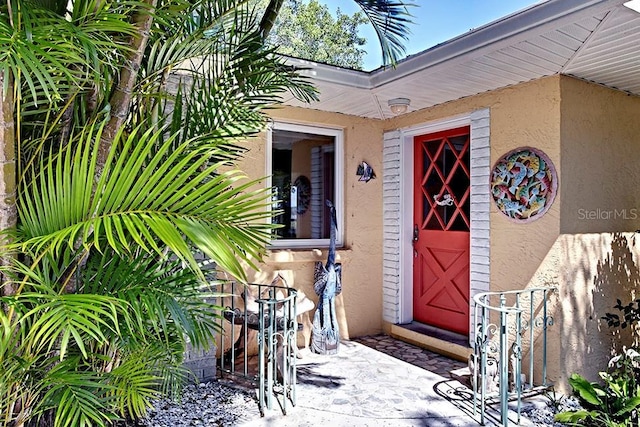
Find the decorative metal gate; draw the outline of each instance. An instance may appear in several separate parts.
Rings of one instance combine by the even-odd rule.
[[[224,336],[219,361],[220,375],[228,375],[237,380],[245,380],[258,386],[259,408],[263,417],[265,408],[272,409],[274,397],[285,415],[287,411],[287,400],[295,407],[296,401],[296,369],[297,333],[299,326],[296,320],[296,303],[297,293],[295,289],[270,285],[255,284],[243,285],[230,282],[222,285],[220,294],[225,295],[241,295],[244,303],[243,307],[236,306],[235,299],[230,297],[231,304],[224,308],[222,328]],[[231,342],[229,348],[225,349],[225,342]],[[250,354],[257,346],[256,355]]]
[[[471,379],[474,395],[474,415],[479,409],[481,425],[485,425],[485,409],[487,404],[499,403],[502,426],[509,426],[508,401],[515,399],[516,403],[517,423],[520,424],[521,404],[523,397],[541,393],[553,386],[547,380],[547,329],[555,323],[548,309],[550,296],[558,289],[554,287],[503,292],[489,292],[477,294],[474,298],[474,322],[476,329],[474,352],[470,359]],[[534,385],[534,374],[538,375],[538,385]],[[523,371],[523,361],[526,357],[525,368]],[[534,346],[537,338],[539,342],[538,346]]]

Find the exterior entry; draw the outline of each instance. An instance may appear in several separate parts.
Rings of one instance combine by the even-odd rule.
[[[415,321],[465,335],[469,334],[470,253],[470,133],[469,126],[441,132],[414,137],[414,218],[413,241],[413,317]]]

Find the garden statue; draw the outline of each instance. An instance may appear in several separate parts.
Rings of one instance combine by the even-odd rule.
[[[311,347],[312,351],[319,354],[337,354],[340,337],[338,322],[335,309],[335,296],[341,293],[341,265],[335,263],[335,247],[337,224],[335,207],[328,199],[326,203],[330,213],[330,243],[328,252],[327,263],[323,266],[321,261],[316,263],[314,275],[314,289],[319,299],[312,326]]]

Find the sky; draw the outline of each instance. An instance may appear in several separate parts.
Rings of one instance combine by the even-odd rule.
[[[414,24],[410,25],[411,33],[406,48],[406,55],[415,54],[488,23],[539,2],[538,0],[412,0],[417,6],[408,9],[413,16]],[[379,45],[374,32],[367,24],[367,28],[363,27],[359,34],[367,39],[364,69],[371,70],[381,66],[381,55]],[[322,0],[333,12],[339,7],[343,13],[351,14],[360,10],[355,1],[349,0]]]

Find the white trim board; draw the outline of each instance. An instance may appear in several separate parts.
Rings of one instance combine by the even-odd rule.
[[[333,203],[336,207],[337,232],[336,241],[336,246],[341,248],[344,244],[344,188],[345,184],[344,175],[344,133],[343,129],[327,127],[313,124],[293,123],[282,121],[274,121],[269,126],[267,130],[265,150],[265,168],[267,175],[265,182],[266,188],[272,188],[272,162],[273,130],[282,130],[296,132],[302,132],[320,135],[332,136],[334,139],[335,158],[334,171],[334,181],[336,185]],[[329,239],[315,239],[274,239],[270,241],[268,248],[274,250],[281,249],[304,248],[323,248],[329,246]]]
[[[437,132],[463,126],[470,126],[471,136],[470,156],[471,170],[470,285],[470,345],[474,336],[472,300],[475,293],[489,291],[490,275],[489,263],[490,243],[489,223],[490,127],[490,109],[482,109],[468,114],[385,133],[383,147],[383,320],[395,324],[410,323],[413,319],[413,250],[412,243],[413,211],[413,138],[419,135]]]

